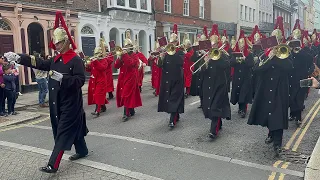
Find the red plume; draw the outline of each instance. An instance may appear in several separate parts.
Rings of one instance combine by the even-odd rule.
[[[207,26],[204,26],[203,29],[203,33],[206,37],[208,40],[208,33]]]
[[[299,19],[296,19],[296,20],[293,30],[297,29],[301,30],[300,26],[300,22]]]
[[[178,34],[178,29],[177,24],[174,24],[173,29],[173,33]]]
[[[226,36],[227,38],[227,32],[225,28],[223,31],[223,36]]]
[[[282,33],[283,38],[283,42],[284,44],[286,40],[285,39],[284,30],[283,21],[283,17],[279,16],[278,16],[274,29],[280,29]]]
[[[54,29],[59,28],[57,27],[62,27],[66,32],[71,45],[72,45],[73,50],[77,49],[77,48],[71,36],[69,31],[62,14],[59,10],[58,12],[57,10],[56,15]],[[53,42],[54,41],[51,41],[49,47],[55,50],[56,50],[56,48]]]
[[[212,26],[212,30],[211,31],[210,36],[215,35],[217,35],[219,37],[218,25],[217,24],[213,24]]]
[[[245,57],[246,55],[246,58],[249,54],[250,53],[248,49],[248,45],[246,40],[245,39],[246,38],[245,35],[244,30],[240,30],[240,34],[237,42],[235,46],[233,51],[236,52],[240,52],[239,44],[239,40],[242,38],[244,38],[244,43],[245,43],[243,53]]]

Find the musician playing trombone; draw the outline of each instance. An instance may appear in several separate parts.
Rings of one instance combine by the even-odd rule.
[[[183,72],[184,52],[180,48],[176,48],[179,42],[177,29],[177,25],[175,24],[173,29],[173,33],[170,36],[170,42],[166,48],[166,53],[161,53],[160,57],[158,60],[158,66],[162,68],[162,73],[158,106],[158,112],[165,112],[170,114],[169,128],[173,128],[180,119],[180,113],[184,113],[184,76]]]
[[[252,102],[252,68],[254,64],[253,56],[249,49],[247,41],[245,39],[244,31],[242,30],[241,29],[238,41],[234,49],[234,52],[236,52],[241,55],[239,56],[234,56],[231,60],[231,66],[234,67],[234,73],[232,83],[231,98],[230,102],[234,105],[238,103],[239,107],[238,114],[239,114],[241,118],[245,118],[247,111],[247,104]]]
[[[221,129],[222,123],[221,119],[225,118],[229,120],[231,119],[231,112],[228,94],[228,81],[226,72],[229,67],[229,57],[222,51],[223,47],[218,47],[222,45],[219,39],[218,25],[214,24],[210,39],[211,39],[212,47],[208,54],[205,58],[206,67],[203,71],[202,96],[203,94],[202,103],[202,108],[205,118],[211,119],[211,123],[209,137],[212,139],[216,138],[220,129]]]
[[[248,125],[260,125],[269,129],[269,134],[265,141],[266,144],[273,142],[274,152],[277,157],[281,152],[283,129],[288,129],[288,119],[289,97],[289,82],[288,77],[289,73],[292,68],[292,64],[288,54],[290,52],[282,51],[281,52],[278,43],[285,43],[283,23],[283,18],[278,16],[275,28],[271,35],[276,37],[278,42],[269,43],[275,47],[265,50],[265,54],[261,58],[260,66],[257,67],[253,70],[258,74],[259,78],[256,90],[248,121]],[[285,45],[283,49],[286,50]]]
[[[308,88],[300,88],[300,80],[308,78],[308,77],[313,71],[311,73],[311,66],[313,70],[314,68],[312,55],[307,51],[311,51],[309,49],[307,37],[308,36],[300,27],[299,19],[297,19],[291,36],[293,40],[299,40],[305,43],[301,43],[301,47],[297,47],[292,50],[291,57],[293,65],[293,68],[290,73],[289,78],[289,93],[290,95],[289,100],[290,114],[289,121],[295,121],[297,126],[300,126],[301,122],[301,113],[304,108],[304,101],[306,96],[308,92]]]

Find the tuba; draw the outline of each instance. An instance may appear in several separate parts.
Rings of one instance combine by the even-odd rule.
[[[177,46],[175,46],[175,45],[171,43],[169,44],[165,47],[165,51],[170,55],[174,55],[176,52]]]

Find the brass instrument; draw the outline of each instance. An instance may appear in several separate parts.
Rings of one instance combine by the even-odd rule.
[[[285,59],[289,57],[291,49],[292,49],[288,44],[291,42],[289,41],[290,42],[280,44],[274,47],[273,48],[270,53],[267,59],[263,61],[262,58],[263,54],[258,58],[261,60],[259,66],[263,65],[273,58],[275,56],[280,59]]]
[[[192,70],[194,66],[202,60],[205,56],[209,54],[209,58],[213,60],[219,60],[221,57],[222,53],[228,56],[230,55],[224,50],[225,44],[223,45],[219,48],[213,48],[211,49],[197,60],[191,67],[190,65],[190,69],[192,72],[194,74],[201,70],[204,65],[207,65],[208,62],[204,62],[203,64],[199,66],[199,68],[194,71]]]
[[[314,63],[315,68],[314,71],[310,76],[313,77],[317,78],[320,74],[320,70],[318,66]]]
[[[294,47],[292,51],[294,52],[292,53],[299,53],[301,49],[301,47],[296,47],[295,48]]]
[[[93,59],[88,56],[86,56],[82,59],[84,60],[84,65],[87,66],[91,64],[92,60]]]
[[[114,51],[113,51],[117,56],[121,56],[123,54],[123,50],[132,50],[135,48],[133,47],[126,48],[122,48],[119,46],[115,46]]]

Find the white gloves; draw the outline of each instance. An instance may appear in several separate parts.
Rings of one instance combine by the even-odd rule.
[[[56,71],[52,70],[48,72],[50,73],[49,74],[51,78],[55,80],[60,82],[61,83],[62,82],[63,74],[60,73]]]
[[[17,62],[18,60],[19,58],[20,60],[20,56],[17,54],[13,52],[8,52],[3,55],[7,58],[7,60],[10,62]]]

